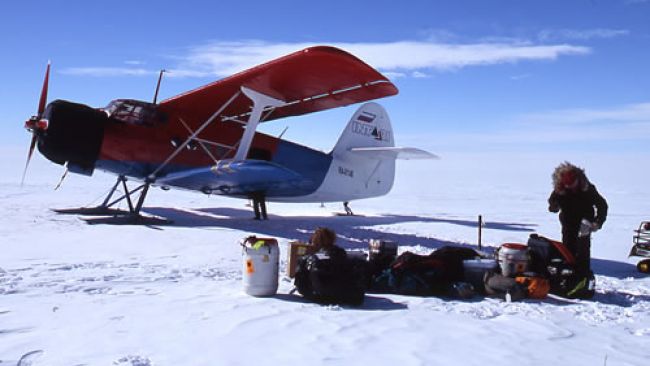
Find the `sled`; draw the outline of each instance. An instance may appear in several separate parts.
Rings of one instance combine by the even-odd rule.
[[[650,273],[650,221],[642,221],[637,230],[634,230],[633,242],[633,246],[628,256],[628,257],[635,256],[647,258],[640,261],[637,265],[637,269],[642,273]]]

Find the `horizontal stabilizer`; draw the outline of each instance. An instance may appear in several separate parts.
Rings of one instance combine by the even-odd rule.
[[[405,160],[426,159],[438,159],[440,158],[436,155],[420,149],[408,147],[357,147],[349,149],[352,152],[369,158],[382,159],[401,159]]]

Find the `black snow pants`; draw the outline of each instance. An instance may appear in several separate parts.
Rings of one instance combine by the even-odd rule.
[[[580,277],[585,277],[589,276],[590,270],[590,256],[591,236],[589,235],[581,237],[578,236],[578,229],[563,227],[562,232],[562,243],[568,248],[575,258],[575,274]]]

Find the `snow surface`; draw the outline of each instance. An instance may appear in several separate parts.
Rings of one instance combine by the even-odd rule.
[[[7,149],[0,151],[0,337],[0,365],[318,365],[479,365],[504,364],[645,365],[650,355],[650,278],[635,271],[636,258],[626,258],[632,243],[632,232],[642,220],[650,220],[647,156],[577,156],[571,161],[586,168],[587,174],[610,203],[610,215],[602,231],[593,235],[592,266],[597,275],[597,295],[591,301],[533,300],[509,303],[496,299],[475,298],[470,301],[371,294],[361,308],[315,305],[289,293],[293,283],[284,277],[287,243],[294,239],[306,239],[314,228],[327,225],[339,234],[339,244],[349,249],[364,249],[371,237],[398,240],[401,249],[425,253],[446,244],[477,246],[477,215],[484,216],[483,242],[488,251],[502,242],[525,242],[532,231],[553,238],[560,237],[557,216],[546,212],[552,168],[569,156],[510,154],[451,154],[438,161],[401,163],[393,193],[381,198],[352,202],[351,208],[364,217],[344,217],[331,215],[343,207],[338,204],[269,204],[270,221],[255,222],[247,202],[189,192],[152,190],[145,211],[175,220],[172,226],[136,226],[88,225],[75,215],[57,215],[49,209],[100,204],[115,177],[97,172],[93,178],[69,175],[59,190],[53,190],[64,170],[35,155],[24,188],[19,183],[26,151]],[[279,238],[281,276],[278,294],[270,298],[254,298],[243,293],[241,239],[252,234]]]

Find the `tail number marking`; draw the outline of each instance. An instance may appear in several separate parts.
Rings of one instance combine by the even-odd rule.
[[[352,123],[352,132],[361,135],[371,137],[377,140],[391,142],[391,131],[386,129],[380,129],[376,127],[371,125],[363,124],[356,122]]]
[[[339,166],[338,167],[338,173],[341,175],[347,176],[351,178],[353,178],[354,174],[354,171],[351,169]]]

